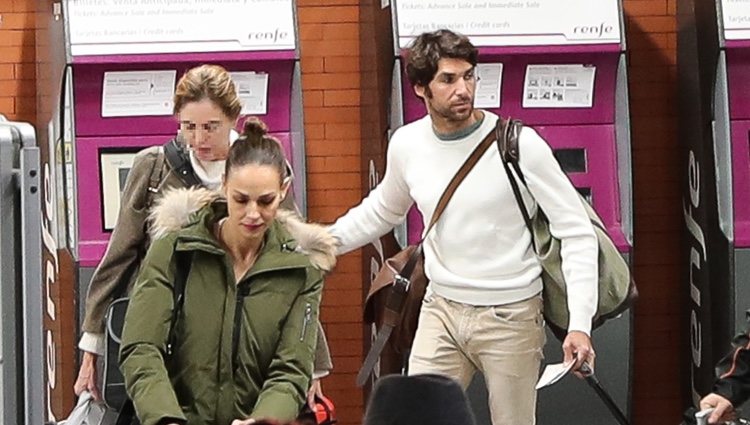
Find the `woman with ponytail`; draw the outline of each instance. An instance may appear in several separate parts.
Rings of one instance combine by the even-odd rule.
[[[171,190],[158,200],[150,213],[152,242],[134,287],[125,320],[120,360],[128,392],[142,425],[173,424],[247,425],[262,418],[285,422],[295,419],[304,404],[312,373],[318,329],[317,324],[324,273],[335,265],[335,241],[322,226],[304,223],[293,212],[279,208],[289,189],[290,179],[280,144],[266,133],[265,127],[259,121],[249,120],[242,134],[229,150],[220,192],[197,188]],[[174,325],[170,326],[174,305],[173,285],[179,256],[190,259],[183,300]]]
[[[152,201],[157,199],[171,188],[204,187],[214,190],[221,186],[226,160],[237,133],[234,129],[239,118],[242,106],[229,73],[219,65],[201,65],[187,71],[178,82],[174,97],[174,112],[179,128],[178,136],[164,145],[147,148],[137,154],[123,190],[119,215],[107,249],[91,280],[87,294],[79,348],[82,352],[82,360],[74,391],[78,395],[87,390],[97,399],[101,399],[96,359],[103,354],[105,337],[105,312],[112,301],[130,292],[144,255],[150,243],[146,227]],[[319,327],[319,340],[317,345],[315,377],[325,376],[332,367],[325,337]],[[320,384],[316,378],[311,386],[309,399],[320,393]],[[266,131],[258,120],[248,124],[250,131]],[[282,198],[284,208],[295,209],[292,196]],[[291,179],[291,171],[286,171],[285,179]]]

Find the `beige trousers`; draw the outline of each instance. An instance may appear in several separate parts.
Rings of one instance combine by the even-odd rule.
[[[476,371],[481,371],[484,375],[489,395],[490,411],[493,425],[535,425],[536,392],[535,387],[543,355],[542,350],[545,340],[543,325],[541,296],[506,305],[494,306],[473,306],[454,302],[433,294],[427,296],[423,302],[418,327],[409,361],[409,374],[435,373],[448,376],[456,380],[466,389]]]

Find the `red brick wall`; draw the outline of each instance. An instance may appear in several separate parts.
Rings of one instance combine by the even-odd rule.
[[[631,123],[633,150],[633,160],[635,248],[635,277],[641,296],[636,311],[635,334],[635,372],[634,376],[633,411],[636,424],[679,423],[680,413],[685,408],[681,386],[681,360],[689,353],[681,352],[681,340],[687,329],[681,318],[680,300],[684,298],[685,290],[680,280],[679,257],[680,227],[682,223],[678,142],[677,138],[676,77],[676,0],[624,0],[628,47]]]
[[[35,25],[34,0],[0,0],[0,113],[10,120],[28,121],[33,122],[35,118],[36,92],[35,83]]]
[[[301,59],[307,157],[308,199],[308,217],[314,221],[331,222],[361,200],[360,145],[360,85],[359,0],[297,0],[299,29],[301,42]],[[323,381],[324,392],[335,401],[338,418],[342,425],[361,424],[363,399],[362,393],[354,384],[356,374],[362,360],[362,302],[361,253],[357,251],[340,258],[336,271],[326,279],[321,317],[333,355],[334,373]]]

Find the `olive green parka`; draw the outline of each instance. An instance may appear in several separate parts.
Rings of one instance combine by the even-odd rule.
[[[335,263],[335,240],[320,226],[304,223],[291,213],[281,211],[266,233],[263,248],[255,263],[239,282],[235,281],[231,257],[213,236],[214,223],[226,216],[226,203],[207,189],[180,189],[166,193],[152,211],[152,242],[133,290],[125,321],[120,359],[128,393],[134,403],[137,415],[143,425],[156,425],[167,419],[192,425],[230,425],[233,419],[270,418],[285,421],[294,419],[303,405],[313,369],[319,307],[323,282],[323,271],[330,270]],[[184,304],[175,324],[172,355],[166,353],[174,300],[175,253],[179,251],[188,252],[192,265],[185,285]]]

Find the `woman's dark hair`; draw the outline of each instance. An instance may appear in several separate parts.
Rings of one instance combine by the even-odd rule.
[[[441,29],[433,32],[423,33],[413,40],[408,49],[406,68],[407,77],[412,85],[427,86],[437,74],[439,60],[445,58],[462,59],[474,66],[477,64],[478,51],[465,36],[446,29]]]
[[[261,121],[255,117],[251,117],[245,121],[242,134],[230,147],[226,163],[225,176],[229,175],[231,170],[235,168],[251,164],[258,165],[268,165],[273,167],[279,172],[280,180],[283,183],[288,176],[285,156],[279,141],[267,133],[267,126]]]

